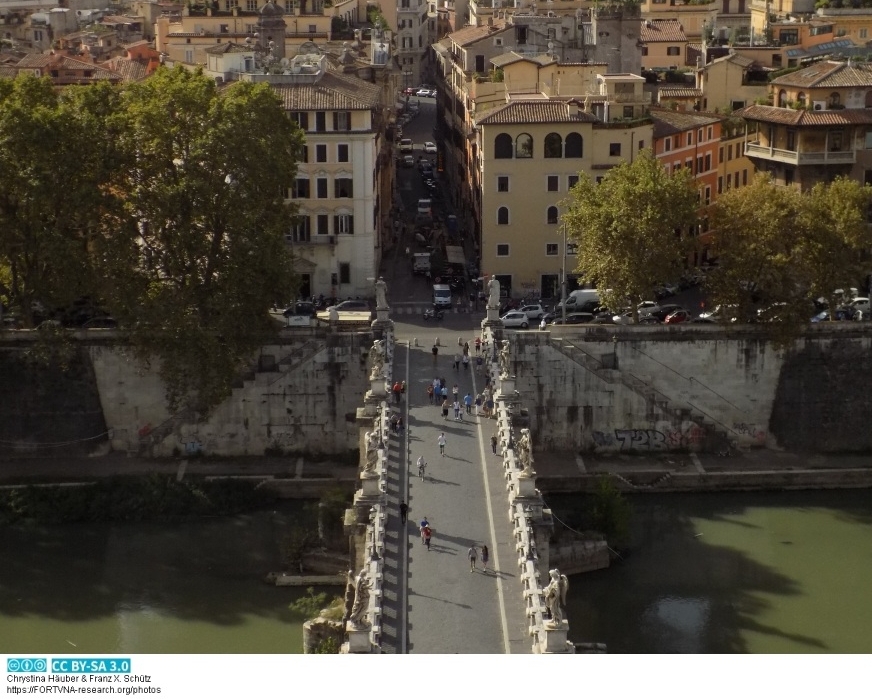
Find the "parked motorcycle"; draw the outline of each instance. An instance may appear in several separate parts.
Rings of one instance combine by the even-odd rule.
[[[440,310],[436,309],[429,309],[424,311],[423,316],[423,320],[442,320],[444,317],[444,312]]]

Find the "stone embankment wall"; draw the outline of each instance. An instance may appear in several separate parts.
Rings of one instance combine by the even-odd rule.
[[[632,451],[705,450],[710,444],[822,451],[872,451],[872,432],[867,425],[872,406],[872,330],[865,324],[819,324],[785,351],[775,350],[759,329],[752,327],[723,328],[686,326],[652,328],[603,326],[567,327],[540,333],[518,333],[513,340],[513,373],[525,404],[530,407],[531,426],[537,446],[549,451]]]
[[[172,416],[166,408],[166,389],[158,374],[157,362],[147,367],[135,359],[129,349],[119,344],[115,331],[92,331],[76,334],[81,370],[63,372],[52,366],[30,369],[34,376],[52,378],[50,394],[26,388],[20,381],[0,383],[0,403],[9,408],[21,405],[20,391],[28,396],[32,422],[38,419],[49,425],[70,424],[65,436],[72,440],[107,431],[112,450],[158,457],[199,453],[233,456],[275,453],[335,455],[357,450],[358,438],[355,414],[359,398],[369,387],[364,359],[372,343],[370,331],[333,333],[325,329],[297,328],[282,330],[278,344],[263,347],[229,397],[205,419],[185,411]],[[8,367],[15,356],[24,356],[35,341],[34,333],[20,332],[0,334],[0,345]],[[21,420],[7,424],[19,426],[18,436],[46,437],[46,429],[34,433]],[[84,413],[79,404],[96,412],[86,426],[69,419]],[[20,455],[29,451],[26,446],[11,450],[8,440],[0,453]]]

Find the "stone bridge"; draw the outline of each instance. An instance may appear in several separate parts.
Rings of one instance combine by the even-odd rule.
[[[561,556],[568,566],[559,571],[550,555],[552,518],[537,489],[532,442],[511,371],[510,349],[502,344],[503,331],[493,308],[482,326],[483,347],[466,369],[453,369],[449,358],[434,359],[430,348],[397,341],[386,303],[381,306],[373,323],[375,341],[368,358],[370,387],[357,417],[360,434],[361,472],[353,504],[345,519],[351,537],[353,569],[346,589],[345,653],[575,653],[562,601],[567,573],[609,566],[606,542],[584,543]],[[444,418],[440,400],[431,402],[426,389],[436,375],[463,386],[457,397],[484,395],[483,407],[462,408],[458,419],[452,407]],[[422,540],[419,524],[426,519],[433,533],[429,545]],[[396,382],[405,382],[406,391],[397,401],[391,389]],[[398,431],[391,423],[401,416],[404,426]],[[419,457],[426,465],[422,475],[417,468]],[[476,561],[469,561],[470,548],[476,548]],[[482,559],[483,546],[489,548],[488,562]],[[401,503],[409,506],[407,519],[401,512]],[[444,455],[440,453],[440,435],[444,437]]]

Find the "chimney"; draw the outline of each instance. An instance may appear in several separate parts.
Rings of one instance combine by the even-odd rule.
[[[493,16],[489,16],[487,19],[487,26],[492,28],[494,25],[494,21]]]

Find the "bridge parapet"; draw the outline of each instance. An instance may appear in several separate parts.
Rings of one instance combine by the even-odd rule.
[[[545,507],[540,492],[536,487],[532,442],[529,430],[523,427],[516,437],[515,427],[521,414],[519,393],[515,389],[515,378],[510,374],[511,362],[508,343],[499,341],[500,327],[491,321],[482,324],[485,356],[489,359],[489,375],[495,378],[494,396],[497,424],[498,447],[502,455],[509,509],[508,516],[512,524],[520,578],[523,586],[524,603],[529,635],[533,638],[532,653],[575,653],[575,647],[568,639],[569,625],[563,614],[568,581],[557,569],[548,570],[549,552],[549,537],[553,527],[550,511]],[[550,581],[543,589],[541,571],[548,571]]]

